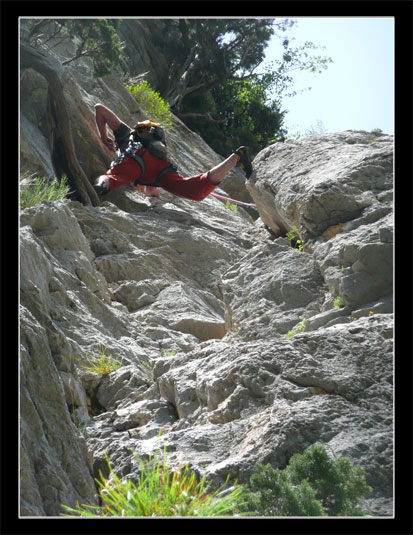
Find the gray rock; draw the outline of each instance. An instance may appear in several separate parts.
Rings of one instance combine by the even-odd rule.
[[[67,406],[62,381],[54,364],[49,345],[46,330],[26,308],[21,307],[20,316],[21,325],[20,348],[20,468],[21,472],[20,489],[20,516],[59,516],[63,511],[61,503],[74,507],[77,501],[88,504],[97,504],[96,490],[91,473],[91,467],[89,455],[85,440],[71,420]]]
[[[307,332],[316,330],[323,326],[330,326],[332,322],[338,319],[342,319],[343,316],[347,316],[350,312],[350,308],[348,306],[343,308],[337,308],[330,310],[322,312],[313,316],[308,320],[306,322],[305,331]]]
[[[223,275],[222,289],[226,310],[227,329],[242,338],[251,340],[273,336],[277,333],[284,334],[294,326],[302,315],[308,317],[320,312],[320,297],[329,291],[324,284],[317,265],[312,255],[301,253],[288,246],[286,240],[278,239],[271,243],[256,246],[228,271]]]
[[[371,210],[373,206],[378,207],[380,203],[376,196],[386,190],[392,189],[393,153],[393,136],[379,135],[361,131],[346,131],[341,133],[313,135],[297,140],[288,140],[284,143],[277,143],[266,148],[257,155],[253,163],[255,173],[247,183],[247,188],[251,194],[265,223],[277,234],[284,234],[296,224],[302,237],[305,241],[319,237],[330,228],[358,218],[366,209]]]
[[[393,243],[381,241],[382,230],[386,228],[390,231],[392,220],[391,216],[386,216],[385,218],[374,223],[363,225],[356,229],[339,235],[325,243],[318,246],[314,253],[314,257],[318,260],[321,272],[333,295],[340,295],[344,303],[354,308],[358,306],[375,300],[391,293],[393,282]]]
[[[387,330],[392,324],[392,315],[385,314],[363,318],[357,321],[298,335],[288,341],[284,338],[252,342],[209,342],[193,352],[170,357],[166,363],[159,358],[153,372],[161,397],[176,407],[178,420],[157,439],[159,447],[165,445],[171,456],[171,462],[178,462],[183,456],[193,469],[202,473],[206,466],[209,479],[219,485],[228,473],[242,481],[246,480],[258,462],[272,462],[275,466],[284,467],[290,456],[317,442],[326,442],[328,451],[335,457],[346,455],[355,463],[364,466],[369,484],[385,493],[391,490],[392,470],[392,349]],[[132,444],[142,456],[146,450],[144,442],[119,438],[116,446],[102,440],[97,448],[110,447],[116,464],[116,451],[123,444]],[[119,464],[119,470],[125,474],[126,466]],[[379,456],[379,450],[387,452]]]

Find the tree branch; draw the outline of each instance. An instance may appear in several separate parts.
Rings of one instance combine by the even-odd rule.
[[[209,111],[207,114],[191,113],[179,114],[178,117],[185,122],[185,120],[194,122],[198,123],[209,124],[214,127],[215,132],[217,136],[224,141],[227,140],[226,136],[220,131],[217,125],[225,122],[226,119],[219,120],[213,119]]]

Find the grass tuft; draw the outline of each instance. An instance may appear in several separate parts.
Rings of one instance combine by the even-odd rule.
[[[81,505],[77,504],[76,508],[61,506],[69,513],[61,516],[116,517],[135,517],[206,516],[229,516],[243,504],[243,490],[241,486],[236,486],[228,488],[221,487],[214,492],[210,492],[205,480],[205,474],[199,482],[196,474],[191,472],[187,464],[176,471],[170,471],[166,458],[166,449],[164,448],[163,456],[156,454],[146,462],[134,454],[141,468],[140,476],[137,484],[126,478],[121,479],[113,471],[106,453],[105,454],[110,472],[109,478],[105,479],[101,473],[101,480],[96,480],[99,486],[99,494],[102,506]]]
[[[23,210],[27,208],[35,206],[46,200],[47,201],[63,201],[71,191],[67,181],[67,177],[63,175],[60,182],[55,178],[52,182],[43,177],[41,178],[35,177],[31,184],[20,184],[20,209]]]
[[[117,357],[113,358],[111,354],[106,356],[104,346],[99,346],[99,353],[94,353],[90,356],[84,356],[89,364],[87,365],[82,365],[82,368],[87,371],[94,373],[103,377],[122,366],[123,358],[119,361]]]

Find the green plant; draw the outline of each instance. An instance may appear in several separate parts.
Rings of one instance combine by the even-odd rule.
[[[291,230],[286,233],[286,237],[290,242],[291,246],[301,252],[303,251],[303,247],[302,242],[298,237],[298,231],[296,226],[294,225]]]
[[[68,185],[66,176],[62,175],[60,182],[55,178],[52,182],[43,177],[41,178],[35,177],[31,184],[20,184],[20,209],[22,210],[26,208],[32,207],[44,201],[63,201],[69,193],[70,189]],[[28,177],[22,176],[22,180]]]
[[[344,305],[343,300],[341,296],[339,296],[334,300],[333,304],[334,308],[342,308]]]
[[[292,485],[290,481],[288,472],[276,469],[268,464],[266,465],[257,465],[255,473],[250,477],[250,488],[245,490],[246,494],[247,504],[246,509],[256,516],[327,516],[321,504],[316,498],[315,492],[305,479],[297,485]]]
[[[117,516],[121,517],[166,516],[224,516],[243,507],[243,489],[240,485],[226,488],[229,476],[225,485],[214,492],[209,493],[209,487],[205,481],[205,473],[199,482],[196,475],[190,472],[188,465],[175,471],[171,472],[166,461],[166,452],[164,447],[163,457],[157,453],[146,462],[134,454],[140,465],[141,471],[137,485],[129,479],[120,479],[113,471],[105,453],[110,472],[109,479],[105,479],[101,473],[101,480],[96,480],[99,486],[99,494],[102,506],[79,505],[75,508],[71,508],[65,505],[61,506],[67,511],[80,516]],[[75,516],[72,514],[64,514],[61,516]]]
[[[87,431],[86,423],[82,421],[79,421],[77,425],[77,429],[81,432],[85,439],[87,440],[89,439],[89,435]]]
[[[296,335],[297,333],[305,331],[307,319],[303,316],[301,317],[302,321],[301,322],[295,331],[289,330],[286,335],[287,340],[288,339]]]
[[[140,363],[139,366],[143,372],[144,372],[151,378],[153,378],[153,366],[149,363],[145,361],[144,361]]]
[[[100,77],[110,74],[118,64],[122,51],[122,44],[117,31],[121,23],[121,19],[108,19],[96,18],[92,19],[78,18],[68,18],[66,19],[33,19],[23,23],[29,32],[28,37],[29,41],[32,46],[51,49],[58,45],[66,44],[71,41],[76,47],[74,55],[64,60],[61,65],[67,65],[81,58],[89,57],[93,65],[92,72],[94,77]],[[52,46],[50,41],[53,37],[54,42]]]
[[[99,346],[99,353],[92,353],[92,356],[84,356],[89,364],[90,365],[83,365],[82,368],[87,371],[94,373],[101,376],[105,376],[122,366],[123,358],[121,360],[117,360],[117,357],[113,358],[111,354],[106,356],[104,346]]]
[[[247,145],[252,157],[271,143],[281,140],[285,131],[282,124],[285,113],[280,107],[284,96],[291,96],[292,71],[303,70],[314,73],[324,70],[332,59],[323,57],[316,52],[319,47],[308,41],[298,47],[294,47],[294,39],[288,39],[287,32],[295,23],[290,19],[184,19],[151,20],[143,21],[152,42],[163,54],[170,68],[162,84],[162,93],[173,106],[173,111],[191,129],[197,131],[210,147],[220,154],[230,153],[236,146]],[[274,61],[265,59],[265,50],[274,34],[280,39],[283,49]]]
[[[259,515],[270,516],[362,516],[363,514],[359,507],[360,500],[368,496],[372,490],[366,483],[363,469],[352,465],[345,456],[335,461],[329,457],[323,445],[316,445],[302,454],[296,454],[291,457],[288,466],[283,470],[276,469],[269,465],[258,465],[256,471],[250,478],[250,487],[245,489],[246,493],[247,509]]]
[[[226,201],[225,208],[232,210],[235,213],[237,213],[237,209],[238,209],[237,205],[234,204],[229,201]]]
[[[162,354],[164,355],[162,356],[166,358],[171,356],[175,356],[177,352],[175,350],[169,349],[164,349]]]
[[[131,82],[124,85],[136,100],[143,112],[147,114],[151,119],[160,122],[166,131],[169,131],[172,127],[172,115],[170,111],[169,103],[165,102],[159,93],[152,89],[150,85],[146,80],[141,83],[135,84]]]

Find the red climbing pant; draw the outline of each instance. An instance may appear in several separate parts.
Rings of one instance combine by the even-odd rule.
[[[143,158],[146,168],[145,176],[141,179],[141,169],[137,161],[130,157],[125,156],[122,162],[115,165],[104,174],[109,180],[109,190],[111,190],[139,179],[144,183],[149,185],[153,183],[161,171],[171,164],[166,160],[162,160],[154,156],[148,151],[141,150],[136,153]],[[162,176],[158,184],[158,186],[177,196],[197,201],[201,201],[211,193],[218,186],[209,182],[209,171],[185,178],[175,171],[170,171]]]

